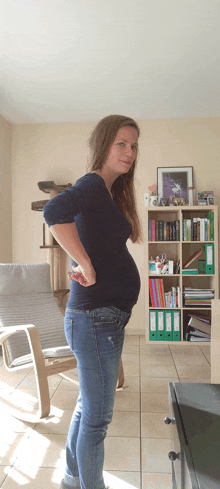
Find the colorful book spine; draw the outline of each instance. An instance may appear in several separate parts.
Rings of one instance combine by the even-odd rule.
[[[151,241],[152,241],[152,234],[151,227],[152,223],[150,219],[148,222],[148,240]]]
[[[164,225],[163,221],[159,221],[159,241],[163,241],[164,239]]]
[[[159,241],[159,222],[157,219],[155,222],[155,241]]]
[[[193,218],[193,237],[194,241],[197,241],[197,218]]]
[[[164,231],[163,229],[164,236],[163,240],[166,241],[167,241],[167,223],[165,220],[164,225]]]
[[[210,211],[207,216],[207,217],[209,221],[209,241],[214,241],[214,212],[212,211]]]
[[[200,218],[197,218],[197,241],[200,241]]]
[[[182,224],[182,237],[183,241],[214,241],[214,212],[210,211],[207,216],[208,217],[202,218],[199,217],[191,219],[183,219]],[[175,239],[178,240],[178,238]]]
[[[151,278],[153,279],[149,279],[149,290],[151,302],[151,307],[163,307],[161,308],[167,307],[165,297],[164,283],[162,279],[160,278]]]
[[[180,241],[180,222],[181,221],[177,220],[170,222],[160,220],[154,221],[156,220],[149,220],[148,223],[148,240],[152,242],[153,241]]]
[[[163,281],[162,279],[158,279],[159,281],[160,294],[162,307],[165,307],[165,297],[164,292]]]
[[[198,307],[203,306],[211,306],[211,300],[194,300],[188,299],[190,300],[185,299],[185,306],[200,306]]]
[[[187,219],[186,222],[187,220],[186,227],[186,241],[191,241],[191,219]]]
[[[155,220],[152,220],[151,223],[151,229],[152,237],[152,241],[155,241]]]
[[[180,221],[178,220],[175,221],[176,229],[176,241],[180,241]]]
[[[158,279],[153,279],[155,283],[156,294],[157,296],[157,301],[158,307],[161,307],[161,302],[160,297],[159,286]]]
[[[152,307],[156,307],[154,295],[152,280],[150,278],[149,281],[149,285],[150,295],[151,303]]]
[[[181,307],[181,288],[179,287],[177,287],[177,307]]]
[[[202,217],[200,220],[200,241],[205,241],[205,231],[204,220]]]
[[[186,241],[187,227],[187,221],[185,218],[183,221],[183,241]]]
[[[204,233],[205,241],[208,241],[208,220],[206,217],[204,220]]]

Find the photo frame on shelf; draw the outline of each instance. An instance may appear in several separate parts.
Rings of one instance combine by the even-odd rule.
[[[193,186],[193,167],[187,166],[185,167],[157,167],[157,181],[158,197],[159,203],[161,198],[165,198],[169,199],[170,206],[172,203],[172,197],[183,198],[187,203],[187,205],[194,206],[193,197],[193,190],[188,188]]]
[[[204,192],[199,192],[197,193],[198,205],[214,205],[214,195],[213,191],[202,191]]]

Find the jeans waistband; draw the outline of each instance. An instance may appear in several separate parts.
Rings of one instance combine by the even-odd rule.
[[[70,308],[68,307],[66,308],[66,312],[81,314],[85,314],[90,315],[94,317],[96,315],[100,313],[107,314],[111,311],[115,311],[122,320],[125,319],[127,319],[131,314],[132,313],[128,313],[119,309],[114,306],[109,306],[98,308],[86,310]]]

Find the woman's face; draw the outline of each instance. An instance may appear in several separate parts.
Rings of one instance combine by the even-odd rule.
[[[137,156],[138,144],[138,135],[137,131],[134,127],[128,126],[120,128],[113,143],[110,147],[108,155],[105,162],[103,166],[107,171],[107,169],[111,172],[117,173],[118,175],[127,173],[130,169]]]

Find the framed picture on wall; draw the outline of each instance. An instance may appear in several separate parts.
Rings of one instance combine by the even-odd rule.
[[[188,205],[193,205],[193,190],[188,188],[193,186],[193,167],[157,167],[157,185],[159,202],[161,198],[165,198],[169,199],[169,203],[172,204],[172,197],[183,198]]]

